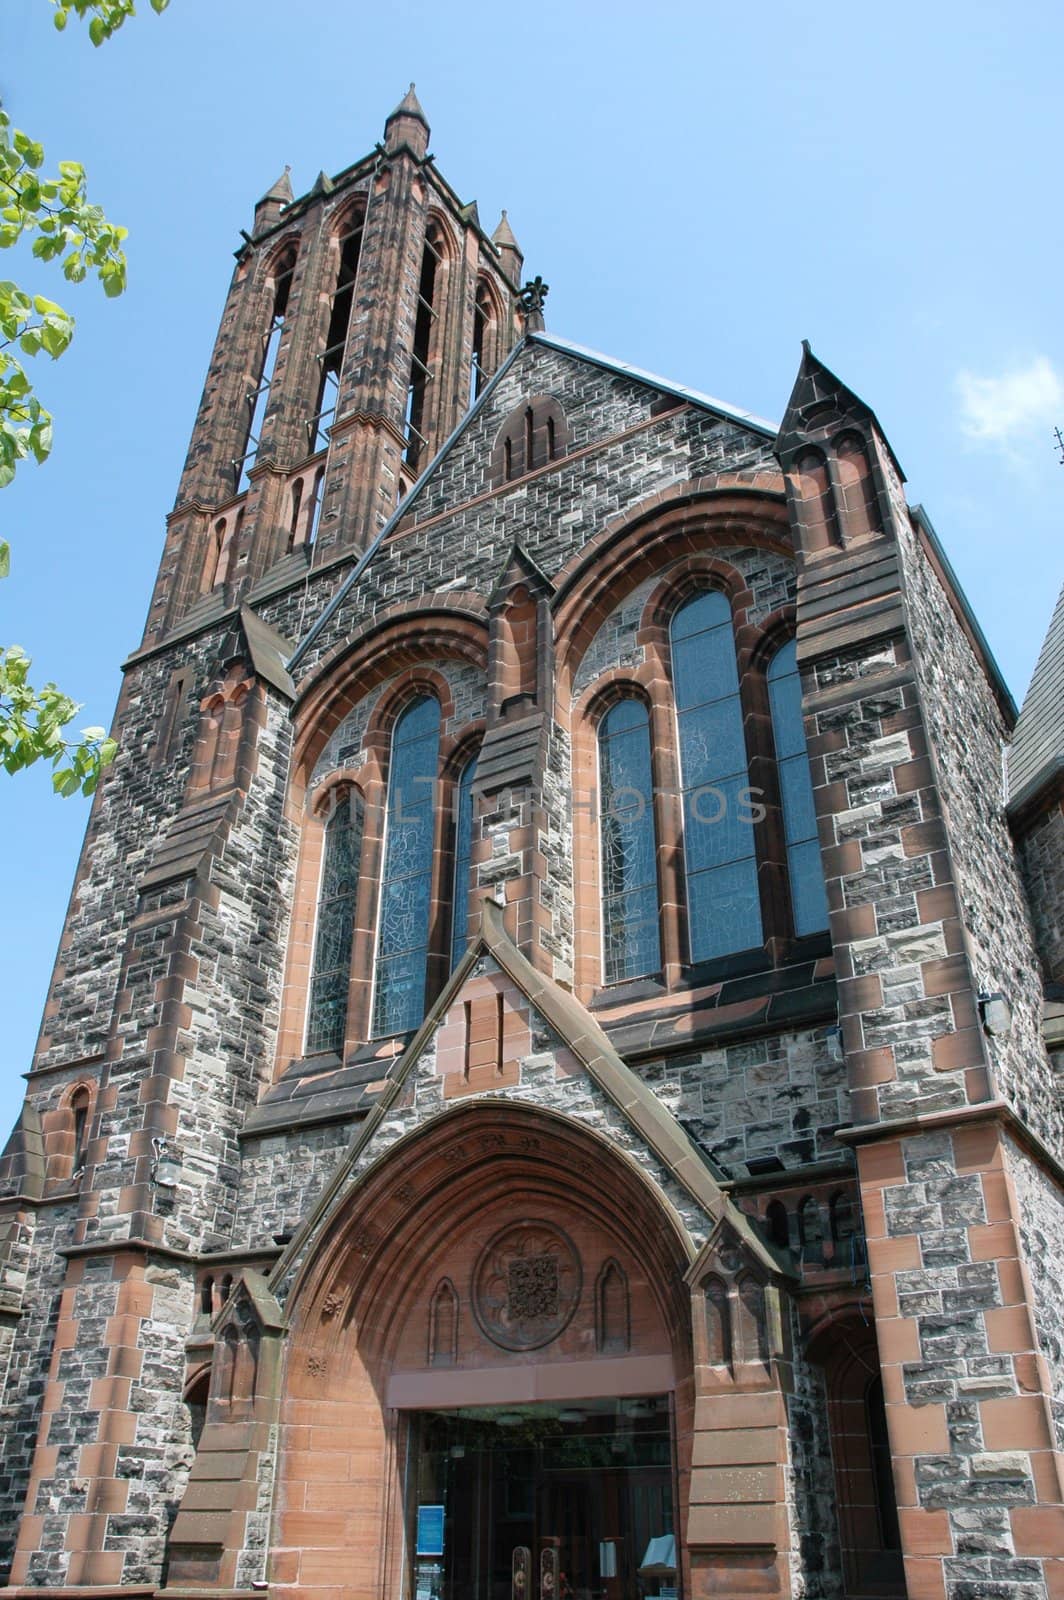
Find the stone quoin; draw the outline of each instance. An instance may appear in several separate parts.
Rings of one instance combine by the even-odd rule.
[[[551,334],[547,284],[529,278],[506,213],[491,235],[438,171],[413,86],[372,153],[295,197],[287,171],[257,204],[232,277],[141,643],[128,659],[114,725],[120,753],[96,794],[21,1117],[0,1159],[0,1536],[5,1580],[16,1595],[281,1595],[296,1600],[626,1600],[638,1596],[1016,1600],[1064,1597],[1064,712],[1064,596],[1019,717],[925,511],[906,502],[903,475],[876,417],[806,346],[781,426]]]

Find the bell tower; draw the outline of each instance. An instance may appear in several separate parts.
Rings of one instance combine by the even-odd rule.
[[[465,205],[437,170],[429,148],[430,127],[412,86],[385,122],[383,142],[333,178],[322,171],[306,194],[294,196],[287,168],[254,207],[251,233],[244,230],[173,511],[143,644],[155,646],[178,626],[238,605],[269,573],[282,579],[362,553],[524,331],[519,292],[522,256],[504,212],[493,237],[483,231],[475,203]]]

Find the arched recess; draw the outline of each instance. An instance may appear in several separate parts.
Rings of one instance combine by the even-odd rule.
[[[851,1310],[817,1325],[807,1345],[807,1358],[823,1368],[845,1593],[889,1600],[906,1595],[906,1590],[879,1355],[873,1324]]]
[[[694,1248],[678,1216],[635,1163],[592,1131],[551,1112],[499,1101],[462,1104],[395,1144],[338,1203],[291,1294],[286,1375],[283,1388],[276,1556],[312,1570],[343,1572],[341,1596],[403,1592],[404,1486],[414,1414],[467,1406],[506,1406],[668,1394],[674,1407],[681,1501],[675,1508],[677,1529],[683,1526],[693,1407],[689,1290],[683,1282]],[[601,1290],[623,1278],[629,1297],[628,1350],[601,1349]],[[511,1262],[553,1259],[553,1299],[516,1299]],[[312,1506],[322,1489],[323,1461],[328,1465],[330,1515],[289,1514],[286,1506]],[[440,1363],[438,1335],[444,1280],[450,1360]],[[321,1455],[312,1461],[297,1445],[308,1425]]]
[[[715,547],[764,549],[794,559],[784,495],[723,484],[718,488],[702,489],[699,484],[684,485],[662,503],[660,496],[604,528],[575,555],[556,577],[554,602],[559,700],[566,706],[579,663],[602,623],[637,585],[660,574],[670,564],[693,556],[712,557]],[[739,616],[751,599],[741,588],[730,595],[737,618],[737,647],[754,648],[758,631]]]
[[[348,1046],[368,1040],[379,878],[383,860],[384,821],[392,724],[411,699],[424,692],[438,699],[443,716],[433,849],[433,920],[428,994],[431,999],[446,980],[449,967],[454,858],[453,810],[460,772],[479,743],[483,722],[457,706],[440,664],[472,667],[487,679],[487,628],[482,618],[443,604],[436,610],[402,606],[338,648],[304,689],[297,704],[295,750],[287,802],[288,815],[301,836],[277,1055],[278,1071],[304,1054],[308,987],[311,976],[324,829],[331,789],[356,788],[364,805],[363,825],[346,1028]],[[347,715],[379,689],[361,733],[363,762],[357,769],[320,769],[319,758]]]

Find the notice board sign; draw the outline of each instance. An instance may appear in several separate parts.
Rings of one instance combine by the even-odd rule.
[[[444,1519],[445,1509],[442,1504],[425,1504],[419,1506],[417,1514],[416,1553],[417,1557],[438,1557],[444,1554]]]

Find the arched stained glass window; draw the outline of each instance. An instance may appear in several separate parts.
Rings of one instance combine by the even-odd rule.
[[[451,969],[458,965],[467,947],[468,898],[474,815],[472,787],[477,764],[475,755],[463,768],[457,785],[454,877],[452,913]]]
[[[639,699],[629,698],[618,702],[605,713],[598,725],[604,982],[611,983],[656,972],[661,968],[656,849],[648,711]]]
[[[355,904],[360,866],[364,821],[363,801],[353,789],[346,794],[326,823],[306,1043],[307,1055],[331,1050],[342,1054],[345,1032]]]
[[[699,962],[759,945],[763,940],[746,750],[730,606],[723,593],[706,590],[685,603],[673,614],[670,635],[682,789],[690,959]]]
[[[437,773],[440,729],[440,706],[432,696],[422,696],[407,707],[396,723],[392,740],[383,877],[381,887],[373,1019],[373,1034],[383,1036],[416,1028],[423,1019],[429,937],[434,824],[435,820],[434,792]]]
[[[829,917],[817,835],[814,801],[803,722],[800,679],[797,667],[795,642],[791,639],[778,650],[770,662],[767,675],[783,817],[794,926],[796,934],[800,936],[827,929]]]

